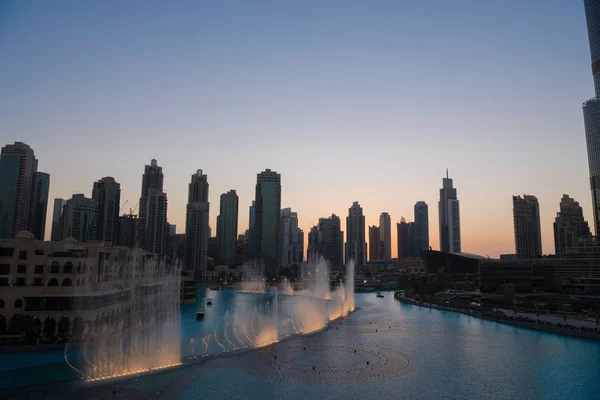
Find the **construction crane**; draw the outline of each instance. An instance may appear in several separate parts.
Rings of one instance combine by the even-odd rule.
[[[133,214],[137,209],[139,205],[139,199],[138,201],[133,209],[134,210],[130,209],[130,214]]]
[[[126,200],[124,204],[120,207],[119,211],[119,215],[121,215],[121,212],[125,206],[128,202],[128,200]]]

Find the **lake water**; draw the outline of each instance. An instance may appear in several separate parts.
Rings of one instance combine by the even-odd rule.
[[[600,386],[600,342],[518,328],[451,312],[434,310],[398,303],[388,291],[383,299],[371,294],[356,294],[357,310],[347,318],[331,325],[328,330],[311,335],[289,338],[274,346],[237,355],[231,355],[170,371],[155,374],[118,384],[140,392],[160,393],[159,398],[218,398],[295,399],[318,398],[336,399],[395,398],[428,399],[434,398],[523,399],[597,399]],[[237,345],[234,337],[224,338],[226,319],[241,303],[261,301],[261,295],[208,291],[199,292],[198,305],[186,305],[182,311],[182,335],[185,358],[206,352],[216,354]],[[62,352],[35,352],[15,354],[0,354],[0,388],[64,379],[78,376],[64,362]],[[196,321],[194,315],[198,306],[206,304],[206,297],[213,298],[213,307],[207,307],[204,321]],[[209,342],[207,351],[192,340],[215,334],[221,340]],[[294,298],[281,296],[280,301],[283,306]],[[78,352],[69,351],[69,359],[77,360]],[[169,384],[177,377],[177,384]]]

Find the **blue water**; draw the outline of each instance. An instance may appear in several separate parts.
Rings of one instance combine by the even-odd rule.
[[[173,387],[171,396],[185,399],[208,398],[285,398],[289,399],[328,398],[360,399],[369,398],[399,398],[428,399],[432,398],[525,399],[599,399],[600,377],[600,342],[518,328],[451,312],[446,312],[402,304],[393,299],[392,293],[386,293],[385,298],[378,298],[373,294],[356,294],[357,310],[340,325],[306,339],[307,346],[319,343],[318,351],[294,353],[283,343],[276,349],[281,365],[302,368],[314,363],[318,368],[338,366],[340,374],[363,360],[350,349],[379,351],[406,358],[411,366],[401,373],[386,373],[395,369],[394,365],[377,365],[373,374],[381,374],[381,378],[369,376],[371,372],[366,369],[346,380],[335,378],[327,382],[322,381],[320,375],[304,379],[278,379],[242,368],[243,360],[233,357],[206,362],[192,370]],[[243,304],[261,300],[255,295],[203,290],[199,295],[198,305],[186,305],[182,311],[182,328],[183,356],[191,355],[190,339],[222,332],[227,316]],[[49,380],[65,379],[75,374],[62,362],[63,352],[0,354],[0,388]],[[198,306],[206,307],[205,321],[196,321],[193,316]],[[166,373],[153,376],[152,382],[171,379]],[[145,380],[130,383],[137,390],[144,390]],[[212,342],[209,347],[210,354],[223,350]],[[213,307],[205,306],[207,297],[213,298]],[[77,358],[77,352],[70,352],[69,357]],[[292,301],[282,297],[280,302]]]

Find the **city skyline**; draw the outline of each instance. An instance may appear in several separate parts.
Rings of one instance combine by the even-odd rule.
[[[260,6],[248,18],[226,6],[207,9],[192,5],[188,18],[144,28],[134,36],[127,30],[135,16],[128,10],[102,27],[93,23],[111,7],[72,5],[73,13],[59,14],[54,22],[39,22],[51,6],[30,7],[26,5],[3,6],[12,17],[3,25],[0,47],[7,56],[6,73],[0,79],[6,94],[0,102],[7,115],[0,123],[6,142],[23,141],[34,149],[42,172],[51,173],[49,202],[78,193],[91,197],[91,182],[111,175],[122,185],[121,204],[134,205],[139,197],[139,178],[148,159],[156,158],[163,167],[169,203],[168,220],[184,232],[188,173],[201,167],[214,183],[210,203],[218,204],[217,194],[236,188],[241,208],[248,207],[254,197],[254,174],[269,167],[282,175],[282,205],[298,212],[299,226],[307,233],[320,217],[333,214],[345,217],[350,202],[360,201],[368,225],[377,225],[381,211],[389,212],[393,224],[411,213],[415,201],[422,200],[430,205],[430,246],[439,248],[437,204],[440,178],[448,167],[460,191],[462,251],[493,256],[514,252],[511,195],[533,193],[539,200],[544,255],[554,253],[552,225],[560,199],[565,193],[578,200],[590,225],[593,220],[581,103],[593,95],[585,16],[579,2],[543,7],[533,2],[511,2],[511,6],[468,2],[430,7],[420,4],[402,5],[383,2],[382,7],[348,6],[330,28],[321,23],[340,11],[336,6],[297,5],[294,14],[274,8],[281,18],[262,24]],[[196,16],[239,21],[230,37],[215,24],[197,24]],[[419,38],[407,34],[424,16],[440,22]],[[346,39],[343,34],[364,20],[362,14],[382,28],[376,32],[359,28]],[[51,55],[58,74],[47,80],[45,47],[58,49]],[[165,10],[151,3],[142,13],[153,22]],[[145,51],[152,45],[163,60],[175,60],[164,75],[165,65]],[[285,50],[297,46],[311,46],[311,53],[301,58]],[[113,57],[114,63],[97,69],[97,56]],[[214,237],[218,207],[211,207],[209,219]],[[213,44],[197,39],[208,32],[221,38]],[[282,56],[263,60],[248,58],[255,52]],[[156,38],[180,39],[181,46],[167,46]],[[284,29],[294,17],[307,29]],[[209,52],[216,58],[207,62],[194,55]],[[370,165],[366,156],[377,152],[380,162]],[[238,234],[248,229],[246,218],[239,219]],[[490,14],[497,16],[496,23],[481,29]],[[412,166],[426,157],[428,162],[415,173]],[[561,60],[546,62],[550,53],[562,53]],[[46,238],[50,238],[51,212],[47,212]],[[450,54],[443,75],[435,70]],[[536,15],[535,30],[523,15]],[[237,74],[233,68],[248,61],[243,73]],[[178,15],[186,14],[181,6],[170,9]],[[225,164],[221,154],[227,154],[235,163]],[[263,33],[251,33],[257,25],[265,26]],[[70,23],[81,35],[69,35]],[[423,151],[406,151],[398,158],[398,150],[410,148]],[[561,184],[547,185],[549,175]],[[527,169],[515,161],[528,159]],[[249,34],[239,45],[239,33]],[[159,82],[151,78],[159,74],[166,78]],[[458,18],[443,18],[449,11]],[[392,245],[398,241],[392,228]],[[395,45],[388,37],[401,38]],[[377,182],[372,176],[388,177]]]

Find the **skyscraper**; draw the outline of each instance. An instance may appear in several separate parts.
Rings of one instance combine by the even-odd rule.
[[[588,223],[584,218],[583,211],[578,202],[571,198],[565,193],[560,202],[560,210],[557,214],[555,221],[553,225],[554,229],[555,253],[558,257],[563,257],[565,248],[577,246],[579,238],[591,237],[591,232]]]
[[[147,204],[145,216],[146,225],[144,226],[145,237],[144,241],[146,250],[154,252],[161,260],[166,253],[168,236],[167,209],[167,195],[161,190],[156,188],[154,189],[149,189],[146,204]],[[141,230],[141,226],[137,229]]]
[[[419,257],[421,252],[429,249],[429,240],[428,217],[428,205],[423,201],[418,201],[414,207],[413,243],[413,257]]]
[[[59,241],[62,239],[61,222],[63,212],[63,208],[66,203],[65,199],[57,198],[54,201],[52,222],[51,241]]]
[[[341,231],[341,223],[340,219],[337,215],[333,214],[327,218],[320,218],[317,226],[313,226],[309,232],[308,259],[313,261],[315,256],[320,255],[330,264],[332,268],[337,269],[341,267],[344,263],[343,254],[343,249],[344,245],[343,238],[343,231]]]
[[[19,231],[31,229],[31,223],[33,207],[32,197],[35,193],[35,188],[37,165],[33,149],[23,142],[16,142],[2,147],[0,154],[0,238],[13,238]]]
[[[298,262],[301,263],[304,261],[304,231],[300,228],[298,228],[297,231],[298,252]]]
[[[251,205],[249,208],[249,227],[247,237],[247,251],[251,254],[253,259],[256,253],[254,247],[254,242],[253,237],[254,233],[255,215],[255,208],[256,210],[255,204],[256,204],[254,200],[253,200]]]
[[[35,179],[34,191],[32,199],[32,216],[30,224],[30,230],[36,239],[40,240],[44,240],[46,223],[48,199],[49,195],[50,175],[42,172],[36,172]]]
[[[109,242],[115,244],[118,242],[119,228],[120,192],[120,184],[116,182],[113,177],[104,177],[93,184],[92,197],[98,204],[98,215],[97,228],[98,240]]]
[[[78,241],[83,242],[97,240],[97,204],[95,200],[86,197],[82,194],[74,194],[71,199],[67,200],[63,208],[61,223],[61,239],[72,237]]]
[[[442,252],[461,253],[460,220],[459,200],[457,198],[457,192],[453,185],[453,181],[448,176],[448,171],[446,171],[447,175],[443,180],[443,186],[440,190],[440,199],[438,204],[439,208],[439,222],[440,244],[440,248]]]
[[[140,247],[150,251],[151,246],[147,242],[148,235],[147,231],[149,228],[147,213],[148,213],[148,198],[151,189],[154,193],[163,191],[163,184],[164,176],[162,172],[162,167],[158,166],[157,161],[158,160],[152,159],[150,165],[146,165],[142,179],[141,197],[139,203],[139,210],[138,233]],[[156,227],[150,226],[151,229]]]
[[[235,190],[230,190],[229,192],[221,194],[220,199],[220,212],[217,218],[217,265],[227,265],[232,266],[237,264],[236,258],[238,223],[238,196]]]
[[[365,219],[362,208],[356,200],[349,209],[349,214],[347,218],[346,258],[346,265],[350,260],[354,260],[357,266],[364,266],[366,263],[366,251],[367,253],[365,238]]]
[[[119,228],[118,245],[127,247],[131,248],[135,248],[139,247],[139,234],[138,236],[139,222],[138,215],[130,213],[129,214],[125,214],[119,217]]]
[[[595,94],[593,98],[583,103],[584,126],[585,126],[588,160],[594,217],[594,224],[596,235],[600,235],[600,2],[593,0],[584,0],[585,11],[587,24],[591,58],[591,67],[593,75]]]
[[[186,265],[189,270],[193,270],[196,281],[207,280],[207,264],[208,242],[210,236],[209,223],[209,185],[207,179],[207,175],[203,174],[202,170],[198,169],[196,173],[191,176],[191,180],[188,189],[188,201],[186,209]]]
[[[387,261],[391,260],[391,220],[390,215],[386,212],[382,212],[380,216],[380,223],[379,228],[380,240],[382,244],[382,249],[381,258],[383,261]]]
[[[411,224],[407,223],[403,216],[397,226],[398,253],[398,258],[407,258],[413,256],[413,250],[411,234],[412,227]]]
[[[513,211],[514,227],[515,245],[517,257],[523,259],[528,259],[537,258],[542,256],[542,247],[539,208],[539,204],[537,198],[531,195],[524,195],[522,199],[520,196],[513,196]]]
[[[296,212],[292,212],[291,208],[285,208],[281,210],[280,223],[280,241],[281,249],[280,254],[281,258],[280,265],[284,267],[299,263],[299,256],[300,252],[298,240],[298,220]]]
[[[307,260],[309,261],[313,260],[316,255],[320,254],[319,243],[319,233],[318,226],[312,226],[308,234]]]
[[[253,245],[256,255],[256,259],[264,263],[266,272],[272,275],[277,275],[280,258],[280,230],[281,196],[281,175],[267,168],[266,170],[258,174],[255,195],[255,221],[253,235]]]
[[[377,226],[368,226],[369,244],[369,252],[368,257],[369,255],[369,261],[380,261],[382,258],[382,245],[380,232],[380,228]]]

